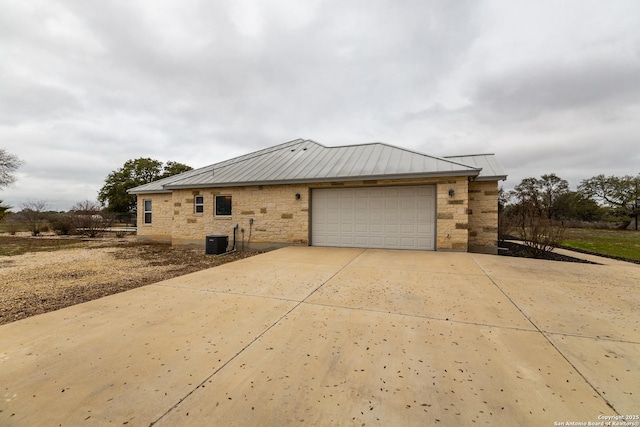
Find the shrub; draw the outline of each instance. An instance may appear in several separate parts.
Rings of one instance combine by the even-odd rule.
[[[526,246],[533,249],[533,251],[548,252],[559,246],[563,239],[566,227],[559,223],[554,223],[552,220],[532,209],[528,209],[525,205],[521,210],[517,230],[520,238]]]
[[[68,235],[76,233],[76,228],[72,217],[68,214],[64,213],[53,215],[49,222],[50,222],[51,226],[55,232],[59,235]]]

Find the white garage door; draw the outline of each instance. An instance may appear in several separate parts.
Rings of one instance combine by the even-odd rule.
[[[312,190],[311,244],[315,246],[325,246],[435,250],[435,185],[419,186],[370,187],[318,189]]]

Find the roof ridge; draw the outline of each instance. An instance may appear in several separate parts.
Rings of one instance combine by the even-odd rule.
[[[286,148],[306,142],[312,142],[316,144],[321,145],[313,141],[300,138],[274,146],[265,148],[264,149],[242,155],[229,159],[207,166],[212,168],[219,167],[224,167],[232,165],[237,163],[241,161],[252,159],[268,154],[278,151],[284,148]]]
[[[495,153],[480,153],[478,154],[471,154],[455,155],[443,156],[442,158],[464,157],[485,156],[495,156]]]
[[[479,169],[462,163],[460,163],[449,160],[445,157],[441,157],[428,154],[413,149],[409,149],[391,144],[383,142],[374,142],[359,144],[350,144],[338,146],[330,146],[325,148],[339,148],[354,147],[370,145],[379,145],[415,154],[429,158],[446,161],[447,162],[466,167],[473,170],[477,170]],[[453,157],[460,157],[458,156],[450,156]]]

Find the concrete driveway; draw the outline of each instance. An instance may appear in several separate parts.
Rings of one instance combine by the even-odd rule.
[[[551,426],[569,422],[599,422],[605,417],[640,414],[640,265],[584,265],[461,253],[289,247],[0,327],[0,426],[104,425],[156,426],[267,425],[524,425]]]

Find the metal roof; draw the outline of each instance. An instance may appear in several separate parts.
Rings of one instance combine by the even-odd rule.
[[[496,158],[494,154],[477,154],[473,155],[451,156],[442,157],[445,159],[475,167],[481,169],[480,174],[473,180],[480,181],[486,181],[505,180],[507,179],[507,175],[506,171]]]
[[[375,180],[379,179],[462,176],[490,178],[495,171],[505,172],[497,162],[491,162],[491,155],[484,155],[489,160],[479,160],[474,156],[463,156],[459,159],[469,158],[478,164],[498,165],[486,175],[482,173],[482,166],[461,161],[456,158],[439,158],[382,143],[328,147],[311,140],[298,139],[278,145],[150,183],[130,189],[129,193],[136,194],[169,192],[174,189],[187,188],[219,187],[297,183],[329,182],[353,180]]]

